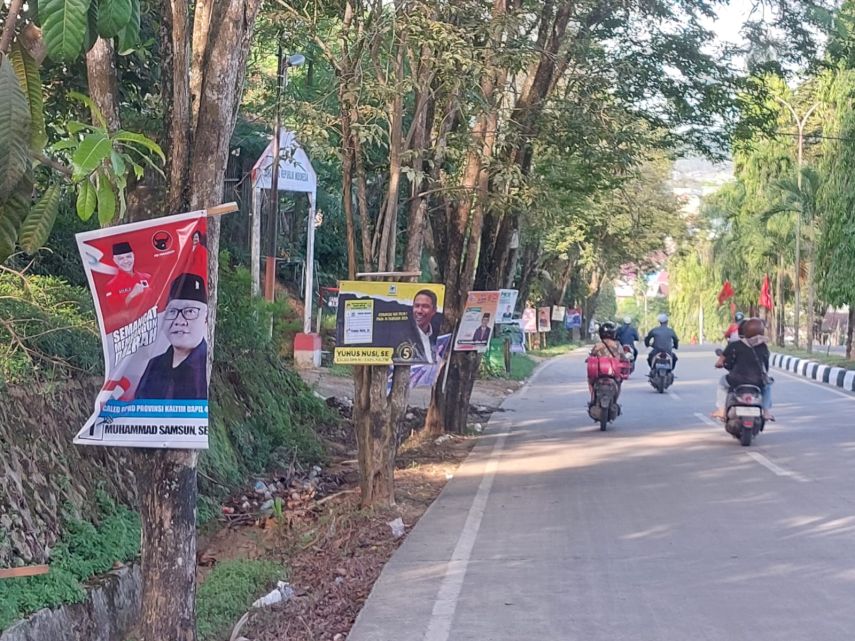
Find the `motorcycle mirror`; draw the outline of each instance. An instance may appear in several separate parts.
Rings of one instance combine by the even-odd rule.
[[[722,349],[719,348],[715,350],[715,354],[720,357],[724,353]]]

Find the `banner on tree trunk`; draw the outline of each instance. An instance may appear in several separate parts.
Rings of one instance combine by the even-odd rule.
[[[208,391],[207,366],[208,300],[207,296],[208,258],[206,247],[206,211],[199,211],[81,233],[76,238],[94,300],[102,341],[105,364],[105,382],[97,396],[93,414],[73,441],[78,444],[128,447],[204,449],[208,448]]]
[[[565,320],[566,310],[566,306],[552,306],[552,320],[559,323],[563,324]]]
[[[443,318],[445,286],[437,284],[382,282],[342,281],[339,286],[336,341],[334,361],[340,364],[365,365],[421,365],[439,363],[437,342]]]
[[[526,307],[522,315],[522,325],[524,333],[537,333],[537,313],[535,309],[531,307]]]
[[[470,291],[457,333],[454,346],[454,351],[475,351],[482,353],[486,351],[491,337],[496,319],[500,296],[500,291]]]
[[[514,316],[514,312],[518,296],[518,290],[512,289],[500,289],[499,308],[499,314],[496,323],[504,323],[513,320]]]
[[[551,332],[551,307],[540,307],[538,310],[538,332]]]
[[[564,323],[565,329],[582,328],[582,310],[578,308],[568,308],[565,316]]]

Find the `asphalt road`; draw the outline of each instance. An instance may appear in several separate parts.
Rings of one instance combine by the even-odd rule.
[[[347,641],[624,641],[850,641],[855,635],[855,435],[852,418],[855,396],[776,372],[774,423],[747,449],[705,417],[712,410],[717,376],[710,350],[682,351],[675,384],[668,395],[654,393],[640,368],[622,392],[623,415],[604,434],[587,418],[584,356],[577,354],[548,362],[525,388],[505,402],[506,413],[494,415],[489,432],[386,567]]]

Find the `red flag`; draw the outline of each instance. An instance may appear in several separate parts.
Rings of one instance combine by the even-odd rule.
[[[734,296],[735,293],[732,286],[728,280],[726,280],[718,296],[718,304],[723,305],[725,301]]]
[[[771,290],[771,285],[768,273],[764,279],[759,299],[759,304],[760,306],[770,310],[773,308],[773,300]]]

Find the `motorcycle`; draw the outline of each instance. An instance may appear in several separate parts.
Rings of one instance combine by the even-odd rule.
[[[665,352],[659,352],[653,358],[652,365],[649,376],[650,383],[660,394],[673,384],[674,379],[673,370],[673,359],[671,355]]]
[[[764,430],[765,424],[763,413],[763,396],[761,388],[751,385],[739,385],[729,389],[725,406],[725,417],[724,421],[726,431],[739,441],[742,446],[750,446],[753,440]],[[716,353],[720,357],[723,353],[720,348]]]
[[[614,421],[621,413],[621,407],[618,402],[622,380],[626,379],[629,375],[630,362],[621,359],[602,357],[589,357],[587,361],[588,369],[588,378],[592,381],[593,399],[589,404],[588,412],[590,417],[594,422],[599,423],[601,431],[606,431],[608,423]]]
[[[625,356],[630,364],[629,371],[630,376],[634,372],[637,358],[637,352],[629,345],[624,345],[622,346]]]

